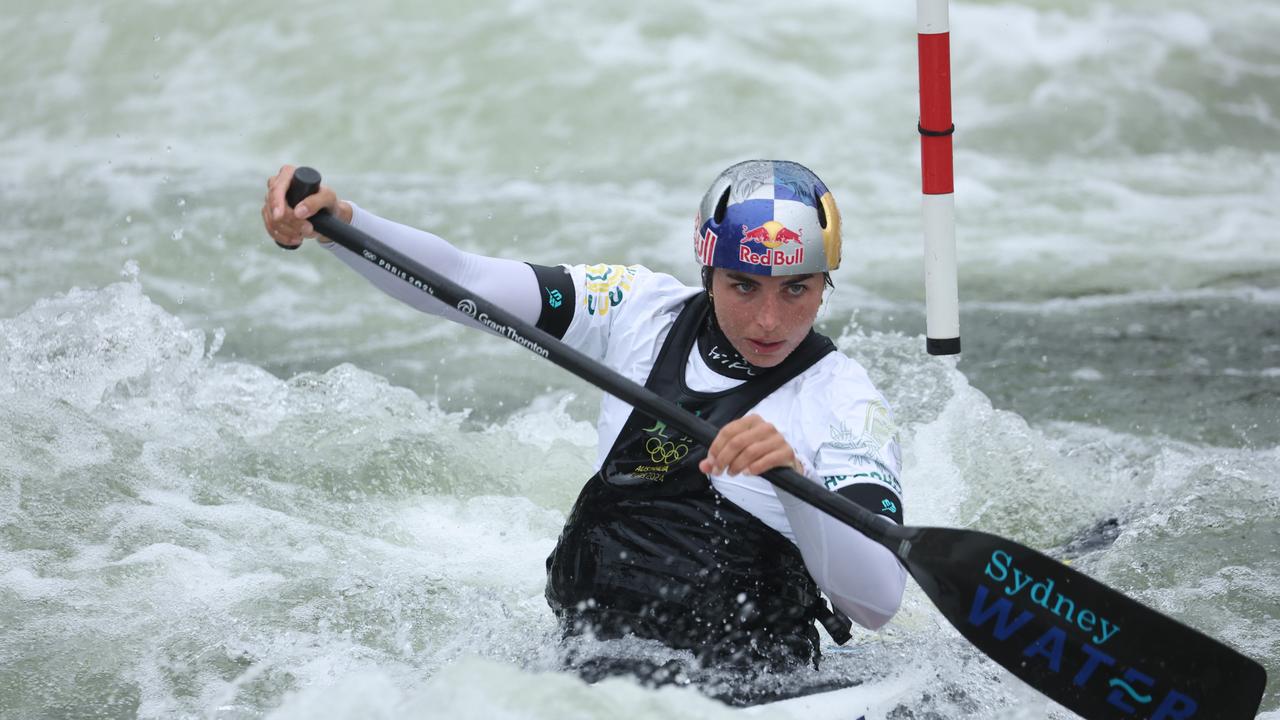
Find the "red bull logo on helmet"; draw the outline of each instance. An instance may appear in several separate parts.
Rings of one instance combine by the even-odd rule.
[[[804,262],[804,248],[801,242],[801,233],[790,229],[775,220],[771,220],[751,230],[744,225],[739,254],[739,262],[772,267],[781,267],[799,265]],[[750,243],[758,243],[766,248],[764,252],[757,252],[747,245]],[[783,247],[793,243],[795,247],[788,250]]]
[[[788,250],[778,249],[766,251],[762,253],[753,252],[749,247],[744,245],[739,247],[739,262],[768,267],[782,267],[802,265],[804,261],[804,250],[803,246]]]
[[[801,233],[790,229],[775,220],[771,220],[753,229],[749,229],[744,224],[742,242],[758,242],[771,250],[793,242],[799,244],[801,240]]]

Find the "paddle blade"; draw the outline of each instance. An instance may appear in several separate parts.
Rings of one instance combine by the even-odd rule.
[[[1148,718],[1152,720],[1179,720],[1183,718],[1254,719],[1265,689],[1266,675],[1260,664],[1229,647],[1130,598],[1037,551],[991,534],[951,528],[919,528],[912,534],[904,565],[952,625],[985,654],[1049,697],[1086,718]]]

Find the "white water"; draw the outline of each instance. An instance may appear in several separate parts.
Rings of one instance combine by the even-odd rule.
[[[385,215],[432,228],[470,249],[536,261],[627,260],[694,278],[687,235],[695,202],[719,168],[742,157],[785,156],[811,165],[834,188],[846,218],[847,258],[823,317],[824,330],[872,370],[904,429],[908,522],[981,528],[1052,550],[1109,516],[1121,520],[1116,544],[1074,559],[1075,566],[1261,660],[1273,679],[1263,710],[1279,711],[1280,635],[1280,260],[1277,9],[1243,2],[1103,5],[966,3],[952,9],[964,357],[958,364],[923,355],[912,7],[885,1],[853,7],[811,0],[764,10],[659,2],[624,10],[533,1],[451,7],[389,2],[317,9],[181,3],[4,5],[0,110],[0,622],[0,717],[725,717],[729,711],[686,690],[650,691],[619,681],[592,688],[554,670],[554,624],[542,598],[543,562],[593,458],[595,391],[513,345],[426,319],[381,297],[315,247],[285,255],[260,232],[257,212],[266,176],[285,161],[313,163],[349,197]],[[907,706],[944,717],[1058,717],[1062,711],[970,650],[914,586],[898,619],[825,663],[821,678],[911,677]]]

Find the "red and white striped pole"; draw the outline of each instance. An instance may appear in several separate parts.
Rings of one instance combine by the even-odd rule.
[[[948,0],[917,0],[920,106],[919,131],[921,135],[923,210],[925,250],[926,344],[930,355],[951,355],[960,353],[957,267],[955,238],[952,137],[954,130],[951,112],[950,61]]]

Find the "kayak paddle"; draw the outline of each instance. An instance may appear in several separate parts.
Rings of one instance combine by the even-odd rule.
[[[762,475],[776,486],[862,532],[894,553],[942,614],[975,647],[1046,696],[1088,719],[1115,718],[1253,720],[1265,691],[1266,673],[1259,663],[1217,640],[1162,614],[1033,549],[990,533],[956,528],[897,526],[788,468],[775,468]],[[434,298],[464,313],[494,333],[514,341],[709,448],[719,428],[690,413],[351,226],[322,211],[309,218],[316,231]],[[313,168],[298,167],[286,196],[291,207],[318,190],[321,178]]]

